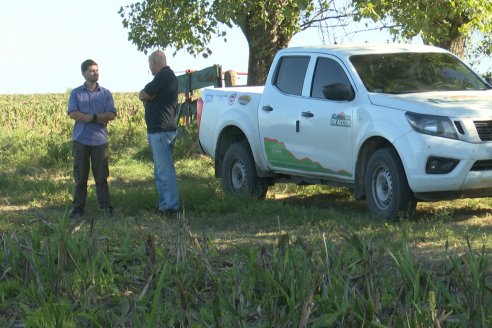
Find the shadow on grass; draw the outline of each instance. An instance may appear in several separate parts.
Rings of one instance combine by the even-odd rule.
[[[362,215],[367,214],[364,201],[356,201],[348,191],[338,191],[336,192],[325,193],[306,196],[307,195],[290,195],[286,197],[272,200],[272,201],[308,208],[328,209],[339,210],[347,210],[355,212]]]
[[[135,160],[148,162],[152,162],[153,160],[152,153],[150,147],[142,147],[132,155],[132,158]]]
[[[414,218],[415,221],[430,220],[442,220],[448,222],[461,222],[469,220],[474,217],[489,217],[492,213],[492,208],[490,205],[489,198],[485,198],[481,199],[461,199],[452,201],[432,202],[420,202],[418,205],[416,214]]]
[[[388,233],[387,223],[370,217],[365,201],[355,201],[349,189],[327,188],[318,193],[313,193],[313,189],[292,191],[282,193],[277,189],[272,189],[265,201],[233,198],[222,193],[219,180],[209,176],[199,176],[200,172],[196,174],[179,174],[181,204],[184,209],[191,229],[197,234],[213,236],[225,244],[260,243],[270,241],[283,231],[301,231],[311,234],[324,229],[332,229],[340,231],[347,227],[362,231],[371,227],[369,234]],[[25,168],[13,174],[3,174],[0,179],[7,184],[0,188],[3,195],[0,199],[0,215],[7,220],[20,223],[48,215],[58,216],[67,214],[71,202],[73,183],[70,176],[56,179],[45,172],[41,175],[39,170]],[[491,211],[488,200],[478,201],[461,200],[454,202],[419,203],[415,217],[407,222],[389,223],[389,227],[401,233],[400,227],[407,223],[419,233],[436,226],[447,226],[458,234],[462,231],[479,230],[481,234],[492,235],[492,226],[490,216]],[[158,198],[154,178],[149,177],[142,179],[116,178],[110,182],[110,189],[113,205],[116,209],[116,219],[112,221],[116,225],[119,220],[138,220],[140,225],[152,231],[158,228],[163,218],[159,217],[155,210]],[[86,212],[89,218],[98,215],[95,189],[92,184],[89,188]]]

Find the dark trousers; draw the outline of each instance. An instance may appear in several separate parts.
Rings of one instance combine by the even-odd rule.
[[[87,184],[89,172],[92,164],[92,171],[96,186],[96,194],[98,203],[100,208],[111,208],[109,190],[107,180],[109,173],[108,156],[109,158],[109,147],[107,143],[99,146],[90,146],[82,144],[76,141],[73,141],[72,149],[73,159],[73,172],[75,183],[72,206],[73,210],[83,211],[86,202],[87,194]]]

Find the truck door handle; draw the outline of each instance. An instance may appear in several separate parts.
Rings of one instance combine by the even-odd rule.
[[[269,112],[273,111],[273,108],[269,105],[265,105],[267,106],[263,106],[262,109],[264,111]]]
[[[304,117],[305,117],[309,118],[314,116],[314,114],[310,112],[302,112],[301,116],[302,115]]]

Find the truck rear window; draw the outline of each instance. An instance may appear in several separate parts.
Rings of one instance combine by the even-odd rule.
[[[489,88],[476,74],[460,61],[453,56],[443,53],[397,53],[395,54],[384,54],[354,55],[350,59],[366,88],[369,92],[395,94],[435,91],[480,90],[485,90]]]
[[[305,56],[286,56],[281,58],[277,65],[275,77],[273,83],[278,89],[287,94],[296,95],[301,95],[304,83],[307,68],[311,57]]]

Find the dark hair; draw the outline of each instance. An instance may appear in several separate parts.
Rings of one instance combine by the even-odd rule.
[[[96,66],[98,65],[95,61],[91,59],[86,59],[81,65],[81,72],[83,73],[91,66],[96,65]]]

